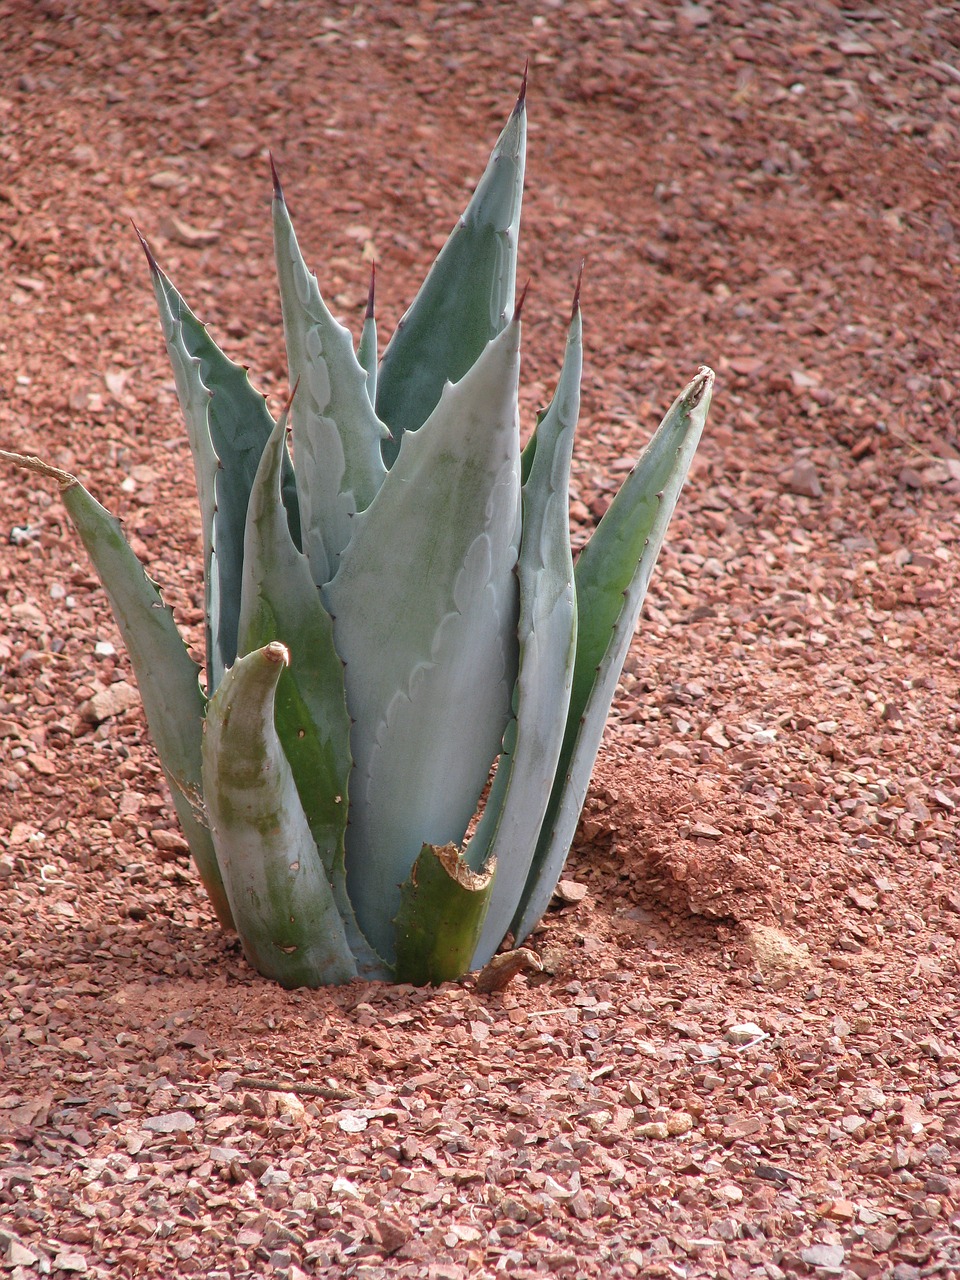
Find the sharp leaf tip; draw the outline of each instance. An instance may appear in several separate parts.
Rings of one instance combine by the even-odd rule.
[[[576,318],[580,310],[580,300],[582,283],[585,263],[585,259],[581,259],[577,277],[572,307],[571,314],[571,322]]]
[[[370,320],[374,318],[375,310],[376,266],[374,261],[371,265],[371,273],[366,312],[366,319]]]
[[[146,239],[135,222],[131,218],[131,222],[144,252],[151,271],[154,275],[160,274],[160,269],[156,259]]]
[[[525,101],[528,83],[529,61],[529,56],[525,62],[521,85],[516,103],[513,112],[514,116],[520,113],[525,109]]]
[[[282,187],[277,167],[274,158],[273,153],[269,152],[269,160],[274,192],[274,198],[280,201],[284,199]]]
[[[513,316],[513,322],[518,323],[521,319],[521,315],[530,285],[530,280],[528,279],[524,286],[522,291],[515,305]]]

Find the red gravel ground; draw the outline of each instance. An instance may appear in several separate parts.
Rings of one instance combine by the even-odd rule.
[[[278,406],[285,392],[283,347],[270,253],[268,147],[278,158],[300,236],[334,308],[356,327],[375,256],[386,336],[463,204],[530,62],[530,153],[520,274],[534,280],[525,312],[525,421],[550,394],[577,264],[584,256],[587,369],[573,513],[581,540],[675,393],[704,361],[718,372],[714,410],[624,674],[568,875],[588,890],[580,904],[554,907],[535,939],[546,972],[484,997],[468,981],[433,991],[372,985],[290,995],[257,978],[216,926],[182,848],[110,613],[54,493],[8,471],[0,492],[0,1262],[11,1277],[427,1276],[948,1277],[960,1271],[960,1040],[958,1030],[960,683],[960,392],[960,15],[954,5],[547,0],[500,5],[222,0],[0,0],[0,444],[76,470],[125,525],[185,625],[201,622],[199,538],[189,457],[131,216],[214,333]]]

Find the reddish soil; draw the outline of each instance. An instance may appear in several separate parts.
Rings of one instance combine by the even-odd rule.
[[[482,997],[469,980],[434,991],[376,985],[289,995],[253,975],[213,920],[179,840],[140,710],[123,699],[129,672],[107,606],[54,493],[10,472],[0,490],[0,1008],[0,1259],[11,1276],[487,1276],[949,1276],[960,1270],[960,956],[958,607],[960,603],[960,217],[960,16],[954,6],[582,0],[506,4],[0,0],[0,444],[76,470],[125,525],[186,626],[201,621],[200,557],[192,474],[133,217],[192,304],[278,407],[286,387],[270,250],[268,148],[278,157],[299,234],[333,306],[356,327],[375,255],[386,336],[477,178],[530,57],[530,144],[521,272],[534,280],[525,312],[525,419],[549,396],[578,261],[584,256],[587,371],[573,513],[581,540],[677,390],[703,361],[719,374],[712,416],[627,664],[568,875],[589,889],[583,903],[553,908],[535,939],[547,971]],[[82,708],[96,692],[121,685],[114,712],[94,727]]]

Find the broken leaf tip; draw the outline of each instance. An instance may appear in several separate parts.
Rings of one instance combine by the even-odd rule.
[[[689,390],[690,394],[689,399],[690,407],[694,408],[702,402],[704,395],[712,389],[715,378],[714,370],[706,366],[700,366]]]
[[[289,667],[290,657],[289,651],[285,645],[278,641],[273,641],[266,645],[262,651],[264,659],[273,664],[281,664]]]
[[[59,468],[49,465],[37,457],[0,449],[0,460],[4,461],[47,478],[56,480],[62,490],[73,487],[79,482],[69,473]]]

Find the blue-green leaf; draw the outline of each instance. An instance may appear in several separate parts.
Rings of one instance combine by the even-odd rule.
[[[291,769],[302,806],[362,977],[385,978],[388,971],[360,934],[346,891],[343,838],[347,823],[350,764],[350,719],[347,712],[342,662],[334,649],[331,618],[323,606],[306,558],[293,543],[281,498],[280,483],[285,448],[286,413],[285,409],[264,451],[251,494],[245,536],[243,586],[240,611],[239,650],[242,656],[277,639],[287,646],[291,661],[278,678],[275,707],[275,726]]]
[[[276,178],[273,211],[275,249],[291,387],[298,388],[292,404],[293,444],[302,526],[302,544],[317,585],[324,585],[335,575],[341,552],[351,537],[353,517],[370,505],[385,475],[380,444],[390,436],[374,411],[369,392],[367,374],[356,357],[350,332],[331,315],[301,254],[280,185]]]
[[[204,548],[207,629],[207,689],[214,690],[224,670],[235,659],[242,564],[243,536],[248,499],[263,448],[275,424],[262,396],[252,388],[245,370],[225,356],[147,250],[159,312],[194,459],[201,513]],[[284,498],[293,538],[299,542],[299,516],[289,459],[285,465]]]
[[[289,988],[349,982],[357,972],[337,906],[302,807],[293,775],[274,726],[274,704],[277,681],[289,658],[286,648],[276,641],[237,659],[209,702],[202,748],[204,794],[219,864],[245,956],[257,971]]]
[[[506,737],[497,776],[481,820],[464,856],[477,869],[492,855],[497,869],[473,967],[482,967],[497,950],[511,924],[531,866],[559,758],[572,683],[577,629],[573,563],[570,545],[568,498],[570,463],[579,408],[579,393],[582,364],[582,325],[578,304],[571,322],[563,366],[554,399],[537,426],[537,444],[523,489],[523,528],[519,561],[520,604],[518,681],[514,697],[516,716],[514,733]],[[502,786],[500,774],[508,775]]]
[[[378,351],[377,328],[375,316],[375,287],[376,273],[374,265],[371,270],[371,279],[367,306],[357,352],[357,358],[365,372],[367,392],[372,405],[376,403],[378,371]]]
[[[62,499],[107,594],[137,680],[150,733],[171,791],[174,805],[200,875],[221,924],[232,928],[231,915],[203,810],[201,790],[201,734],[206,701],[199,683],[199,667],[189,655],[172,613],[125,538],[120,524],[72,475],[34,459],[0,450],[1,457],[58,482]]]
[[[579,557],[575,572],[579,626],[575,670],[564,741],[550,802],[523,897],[514,922],[516,941],[522,941],[542,916],[557,883],[573,839],[612,699],[639,617],[646,590],[705,423],[714,380],[714,373],[704,367],[675,401]]]
[[[445,382],[460,380],[514,312],[517,254],[526,147],[525,94],[523,90],[466,209],[432,266],[411,307],[401,319],[381,361],[377,392],[377,411],[394,435],[382,450],[389,466],[396,460],[403,433],[418,430],[439,402]]]
[[[348,884],[361,926],[379,953],[393,959],[393,921],[399,905],[399,889],[424,845],[460,844],[501,744],[517,670],[517,584],[515,575],[520,521],[519,450],[516,400],[519,369],[519,322],[514,322],[492,343],[460,382],[447,387],[435,412],[419,432],[406,436],[398,459],[368,510],[356,518],[355,533],[325,594],[338,650],[345,662],[348,707],[354,720],[350,823],[347,832]]]

